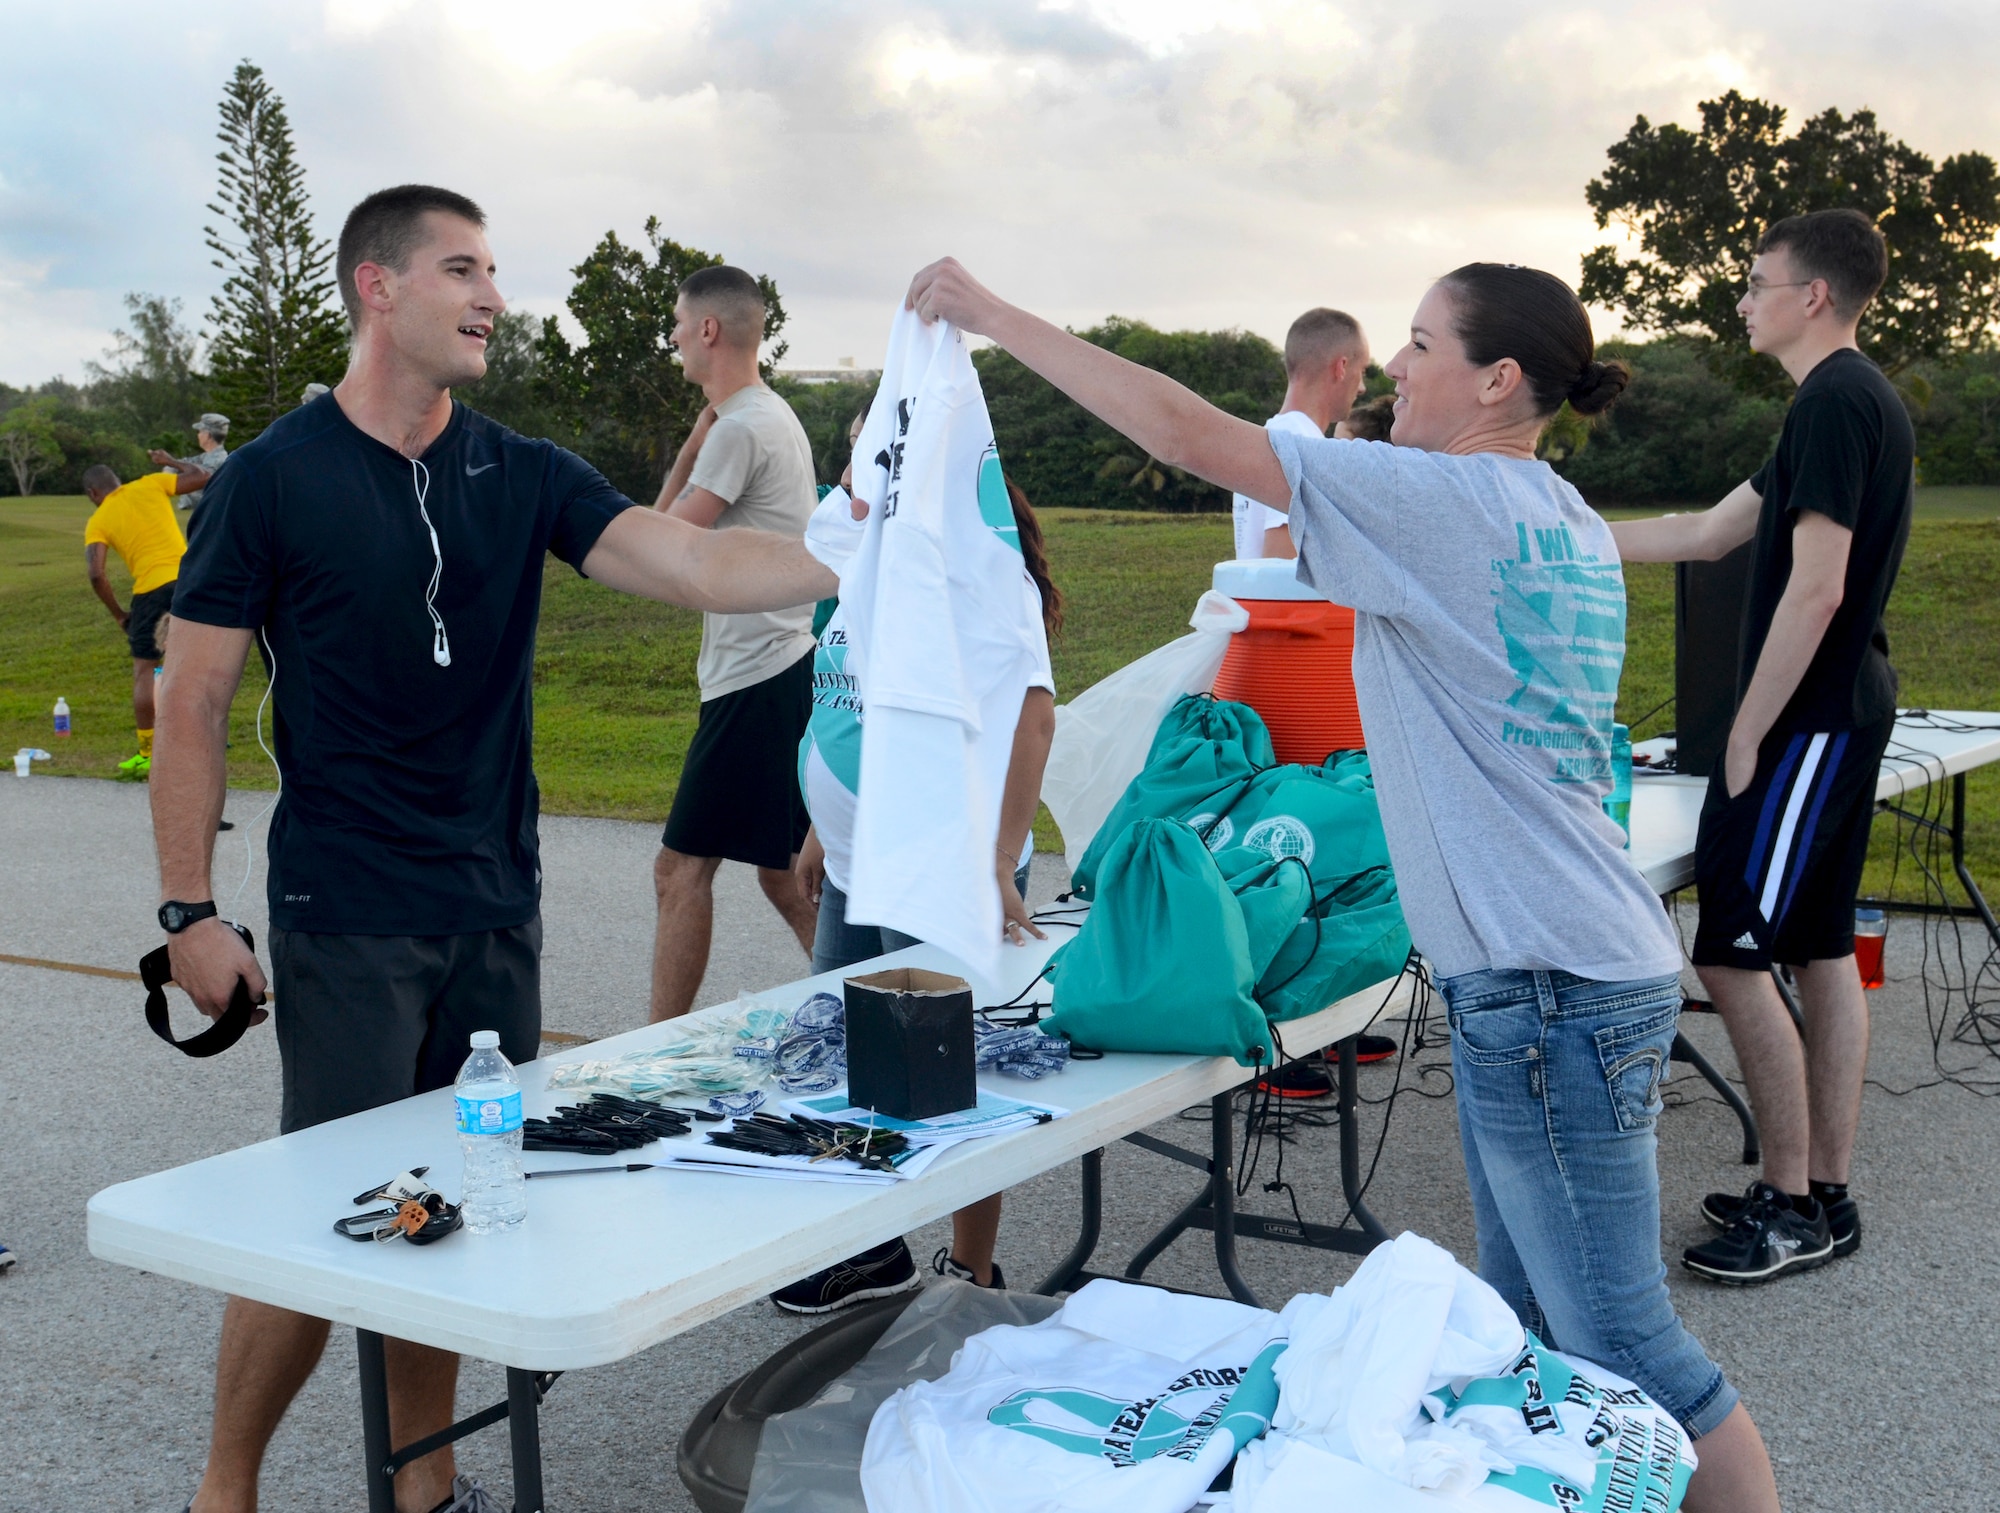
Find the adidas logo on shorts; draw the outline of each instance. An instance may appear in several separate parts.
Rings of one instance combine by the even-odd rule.
[[[1755,950],[1759,948],[1752,932],[1745,931],[1732,943],[1733,948],[1743,950]]]

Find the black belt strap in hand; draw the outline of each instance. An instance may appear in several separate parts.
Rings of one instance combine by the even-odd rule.
[[[249,1027],[255,1007],[246,981],[240,974],[226,1011],[206,1029],[186,1039],[175,1040],[170,1024],[164,990],[173,980],[168,948],[163,945],[144,956],[138,966],[147,994],[145,1017],[155,1034],[189,1057],[204,1058],[219,1054],[234,1045]],[[249,929],[233,922],[230,927],[241,936],[246,946],[254,951],[254,939]]]

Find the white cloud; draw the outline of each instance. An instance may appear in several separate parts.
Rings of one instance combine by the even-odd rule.
[[[127,288],[179,294],[199,313],[215,279],[200,244],[217,92],[237,56],[255,57],[287,100],[323,230],[369,188],[421,177],[454,184],[486,203],[508,293],[537,311],[559,308],[573,266],[608,228],[634,240],[649,213],[673,236],[774,276],[786,297],[793,360],[814,365],[878,350],[894,300],[917,265],[951,250],[999,288],[1058,319],[1087,323],[1114,311],[1169,325],[1240,325],[1276,336],[1301,307],[1338,302],[1357,312],[1388,351],[1428,278],[1474,256],[1533,262],[1574,279],[1579,254],[1598,241],[1581,190],[1635,116],[1690,121],[1696,101],[1735,86],[1801,111],[1873,104],[1889,130],[1927,151],[2000,150],[2000,96],[1938,81],[1990,77],[2000,60],[2000,6],[1935,0],[1883,10],[1862,0],[1553,8],[1514,4],[1204,3],[1200,0],[814,0],[329,0],[321,12],[215,0],[199,33],[151,5],[16,9],[8,34],[26,38],[49,80],[91,71],[104,85],[86,105],[67,88],[29,85],[0,99],[0,259],[43,270],[33,292],[0,306],[0,377],[17,382],[79,367],[104,344]]]

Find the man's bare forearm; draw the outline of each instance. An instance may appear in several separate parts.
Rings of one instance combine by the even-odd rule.
[[[592,579],[625,592],[704,611],[731,613],[770,611],[811,603],[837,592],[839,580],[807,551],[800,539],[752,530],[711,531],[650,511],[629,509],[612,520],[583,564]]]
[[[149,783],[155,838],[161,866],[162,897],[194,902],[210,898],[212,849],[225,798],[227,720],[243,662],[239,655],[234,667],[191,665],[174,653],[176,642],[214,637],[214,628],[184,622],[176,626],[157,693],[155,748]]]
[[[1624,562],[1664,562],[1718,560],[1754,536],[1762,497],[1747,483],[1738,486],[1718,504],[1706,510],[1647,519],[1610,522],[1610,528]]]

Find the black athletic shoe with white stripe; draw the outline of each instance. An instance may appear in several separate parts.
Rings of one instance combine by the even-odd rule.
[[[1684,1252],[1684,1267],[1722,1283],[1745,1284],[1765,1282],[1791,1271],[1812,1269],[1825,1263],[1833,1255],[1833,1241],[1824,1206],[1814,1202],[1809,1213],[1799,1213],[1780,1190],[1762,1182],[1755,1184],[1749,1200],[1721,1236]]]
[[[820,1314],[872,1299],[894,1295],[921,1285],[913,1255],[900,1237],[825,1269],[770,1295],[778,1308],[800,1314]]]
[[[1861,1240],[1861,1228],[1856,1200],[1849,1194],[1824,1206],[1833,1243],[1832,1257],[1837,1258],[1851,1255],[1858,1251]],[[1743,1194],[1717,1192],[1706,1195],[1699,1211],[1705,1221],[1718,1230],[1726,1230],[1754,1198],[1762,1184],[1754,1181]]]

